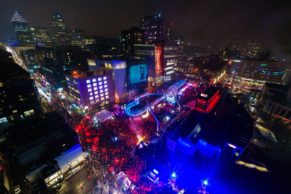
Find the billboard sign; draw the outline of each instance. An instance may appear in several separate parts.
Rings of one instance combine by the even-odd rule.
[[[140,65],[135,65],[130,67],[129,71],[130,77],[130,83],[133,84],[134,84],[147,81],[148,77],[148,68],[147,64],[138,64]]]

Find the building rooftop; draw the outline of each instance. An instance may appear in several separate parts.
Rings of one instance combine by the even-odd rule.
[[[7,128],[7,134],[6,132],[7,139],[9,139],[13,144],[15,148],[30,147],[28,145],[36,143],[37,144],[38,140],[40,144],[45,142],[39,140],[43,140],[46,138],[52,138],[52,139],[59,134],[70,133],[71,129],[70,128],[65,122],[61,116],[60,116],[56,113],[49,113],[47,114],[38,116],[35,118],[27,119],[22,122],[19,124],[12,125]]]
[[[208,88],[203,92],[199,94],[198,98],[207,100],[211,98],[218,90],[218,88],[216,87],[212,87]]]
[[[206,142],[215,146],[222,146],[226,143],[231,143],[240,146],[244,147],[251,138],[253,133],[253,121],[246,110],[242,107],[231,102],[230,99],[226,99],[229,106],[225,107],[221,104],[215,108],[214,112],[219,112],[220,116],[217,118],[213,115],[209,115],[201,114],[197,112],[193,112],[189,117],[184,120],[178,128],[180,137],[189,139],[193,143],[200,139]],[[199,123],[201,130],[197,132],[193,132]],[[195,138],[191,135],[196,133]],[[246,140],[245,143],[242,139]]]
[[[95,76],[101,76],[106,75],[106,73],[107,71],[103,69],[102,70],[86,71],[73,71],[71,72],[71,76],[76,79],[81,79],[90,77]]]

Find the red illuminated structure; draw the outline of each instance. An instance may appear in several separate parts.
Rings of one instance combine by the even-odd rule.
[[[164,74],[164,45],[161,43],[157,43],[155,46],[155,75],[158,76],[163,76]]]
[[[196,106],[196,110],[201,112],[205,112],[208,113],[212,111],[212,110],[218,102],[221,97],[220,95],[220,91],[218,88],[214,87],[211,87],[207,89],[203,92],[201,93],[197,96]]]

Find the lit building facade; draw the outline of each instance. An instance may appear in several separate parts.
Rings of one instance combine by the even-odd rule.
[[[134,53],[134,44],[143,44],[144,42],[144,34],[143,30],[140,29],[136,27],[133,27],[127,30],[123,30],[121,33],[121,38],[120,43],[121,41],[122,52],[125,57],[129,57],[133,55]]]
[[[134,46],[134,59],[140,60],[144,60],[148,61],[149,67],[149,76],[153,78],[156,78],[162,75],[163,74],[164,56],[164,49],[162,44],[157,45],[153,44],[137,44],[135,45]]]
[[[78,29],[73,29],[71,35],[71,45],[74,46],[75,46],[88,50],[90,49],[86,47],[89,47],[95,43],[95,40],[91,37],[87,35],[86,34],[84,30]]]
[[[266,82],[281,84],[284,83],[287,75],[286,72],[286,64],[278,62],[261,61],[251,60],[232,60],[232,66],[229,74],[228,81],[231,87],[235,89],[235,88],[245,90],[257,89],[261,89]]]
[[[53,30],[54,40],[57,45],[65,45],[69,43],[70,41],[70,37],[68,33],[68,31],[65,24],[63,17],[60,13],[54,13],[52,17],[51,25]]]
[[[77,29],[73,29],[72,32],[72,37],[71,42],[72,40],[71,44],[74,46],[77,46],[82,47],[83,43],[84,40],[86,35],[85,36],[85,31],[83,30]]]
[[[167,40],[170,36],[170,31],[165,22],[165,20],[162,14],[156,14],[158,15],[148,16],[144,17],[140,22],[140,26],[143,31],[144,29],[144,34],[146,43],[151,44]]]
[[[33,44],[34,42],[34,40],[31,32],[27,22],[20,14],[16,11],[13,16],[11,21],[14,29],[15,34],[16,32],[16,37],[19,44],[22,45]]]
[[[51,38],[49,34],[48,33],[47,29],[45,27],[41,27],[37,26],[35,27],[31,27],[30,29],[33,37],[36,44],[40,46],[52,46],[52,42],[53,43]]]
[[[108,70],[112,72],[112,77],[114,85],[115,90],[114,93],[114,100],[116,104],[125,100],[127,96],[127,65],[126,61],[122,60],[96,60],[90,59],[89,61],[88,59],[89,70],[91,71],[103,69]]]
[[[161,43],[151,44],[153,45],[147,44],[138,44],[134,45],[135,47],[134,58],[137,59],[147,60],[150,62],[149,67],[149,73],[150,77],[157,78],[159,79],[162,78],[166,80],[171,80],[173,75],[177,69],[178,65],[181,61],[182,57],[182,53],[180,48],[177,44],[173,43],[166,42],[165,44]]]
[[[87,45],[86,48],[92,52],[98,59],[114,59],[122,57],[122,51],[120,43],[120,38],[108,38],[100,36],[95,36],[93,37],[94,43],[90,45]]]
[[[165,43],[164,50],[164,67],[165,75],[171,78],[171,80],[173,75],[177,70],[180,65],[180,64],[182,60],[182,48],[175,42],[166,41]]]
[[[84,73],[82,72],[73,71],[71,75],[66,76],[67,88],[69,94],[74,100],[78,104],[83,107],[92,107],[97,104],[102,106],[107,105],[112,102],[114,102],[114,87],[111,72],[107,71],[92,71]]]

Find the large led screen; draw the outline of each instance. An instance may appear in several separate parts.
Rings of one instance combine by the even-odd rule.
[[[147,81],[148,73],[148,71],[147,64],[138,64],[140,65],[135,65],[130,67],[130,72],[129,70],[130,76],[130,82],[131,84],[135,84],[140,82],[144,82]]]

